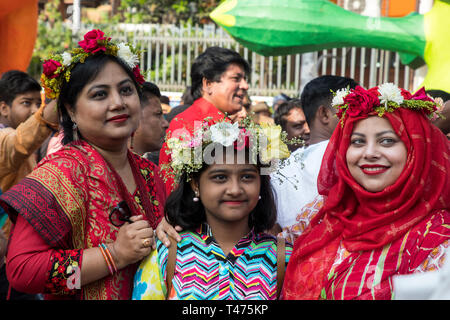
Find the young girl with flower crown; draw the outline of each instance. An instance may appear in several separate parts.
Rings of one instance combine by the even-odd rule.
[[[236,125],[223,121],[210,126],[203,126],[190,141],[174,138],[167,142],[173,159],[171,164],[178,186],[167,199],[165,210],[166,218],[173,225],[180,225],[185,231],[180,233],[181,241],[177,243],[173,242],[168,250],[161,241],[157,239],[157,249],[142,262],[135,276],[133,295],[133,299],[194,299],[199,300],[222,299],[253,299],[272,300],[277,298],[277,290],[281,289],[282,277],[292,249],[291,245],[264,232],[272,227],[276,218],[276,213],[269,175],[264,172],[266,162],[274,157],[285,157],[287,148],[281,140],[281,131],[278,127],[266,128],[249,125],[243,130]],[[267,138],[267,144],[258,144],[255,140],[256,135]]]

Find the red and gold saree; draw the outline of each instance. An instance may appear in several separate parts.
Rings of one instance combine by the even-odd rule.
[[[120,178],[99,153],[86,142],[78,141],[47,157],[39,163],[35,170],[1,197],[0,203],[7,211],[11,219],[21,231],[18,235],[12,234],[7,260],[8,264],[7,271],[12,285],[16,281],[27,284],[31,290],[48,294],[45,298],[112,299],[130,299],[132,290],[132,281],[137,265],[131,265],[114,274],[78,289],[68,285],[68,280],[76,268],[82,266],[82,250],[88,248],[97,247],[101,243],[115,241],[119,229],[109,221],[109,213],[124,197],[121,187],[123,183]],[[159,176],[158,168],[149,161],[129,151],[128,156],[138,187],[133,195],[125,195],[133,201],[132,213],[143,214],[154,229],[162,217],[165,198],[164,185]],[[47,260],[46,267],[38,264]],[[35,274],[34,278],[27,277],[27,274]]]

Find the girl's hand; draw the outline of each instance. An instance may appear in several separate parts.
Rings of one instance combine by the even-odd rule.
[[[173,238],[178,242],[180,242],[182,237],[177,233],[183,230],[180,226],[176,226],[175,228],[166,221],[165,216],[158,225],[156,229],[156,235],[163,243],[167,248],[170,247],[171,242],[170,241],[167,235],[171,236]],[[155,246],[156,248],[156,243]]]
[[[142,215],[137,216],[133,216],[130,218],[133,223],[125,223],[119,230],[116,241],[109,245],[110,250],[114,258],[116,265],[119,270],[129,265],[142,260],[145,256],[149,255],[155,242],[153,229],[150,226],[149,222],[145,220]]]

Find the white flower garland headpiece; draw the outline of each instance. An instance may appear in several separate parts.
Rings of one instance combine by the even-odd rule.
[[[260,162],[264,165],[269,165],[274,169],[277,165],[278,160],[282,160],[288,158],[290,154],[287,144],[305,144],[300,138],[288,140],[286,132],[282,131],[280,125],[273,125],[264,123],[258,124],[252,121],[249,116],[239,124],[236,122],[232,124],[226,118],[215,123],[211,123],[208,118],[198,125],[192,136],[187,134],[169,137],[166,141],[167,145],[166,153],[171,156],[171,161],[167,164],[162,164],[161,169],[174,178],[176,184],[185,172],[189,180],[192,173],[200,171],[205,163],[212,164],[215,158],[211,156],[211,152],[216,146],[225,148],[232,147],[238,152],[247,148],[249,151],[249,160],[256,165],[258,157]]]

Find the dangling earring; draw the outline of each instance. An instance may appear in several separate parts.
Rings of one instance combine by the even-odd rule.
[[[259,195],[258,200],[261,200],[261,196],[260,197]]]
[[[193,197],[193,201],[196,202],[200,201],[199,200],[199,194],[198,190],[195,190],[194,193],[195,193],[195,197]]]
[[[77,141],[78,139],[78,134],[77,125],[74,121],[72,128],[73,134],[73,141]]]

